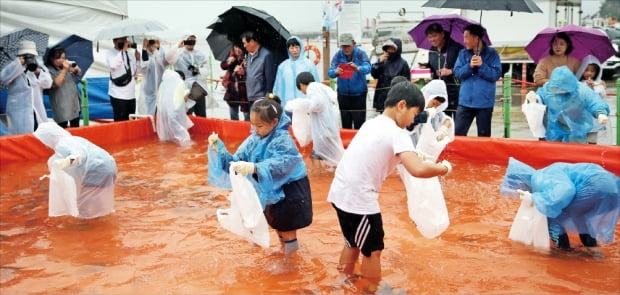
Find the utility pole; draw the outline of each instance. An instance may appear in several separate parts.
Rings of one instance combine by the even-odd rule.
[[[323,80],[325,81],[329,80],[328,72],[330,67],[330,61],[331,57],[330,50],[330,34],[328,29],[324,26],[322,28],[322,34],[324,38],[324,43],[322,55],[323,61]]]

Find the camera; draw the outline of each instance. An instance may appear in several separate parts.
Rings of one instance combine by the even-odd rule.
[[[25,54],[23,56],[27,70],[33,72],[38,68],[38,66],[35,55],[29,54]]]
[[[190,65],[189,64],[188,69],[192,74],[193,75],[195,76],[199,74],[199,69],[194,65]]]
[[[70,67],[76,67],[77,65],[78,64],[74,61],[72,61],[68,60],[66,61],[70,63]]]
[[[196,40],[184,40],[183,44],[186,45],[194,45],[196,44]]]
[[[149,39],[148,42],[149,45],[154,45],[156,43],[155,40],[151,39]]]
[[[137,49],[137,44],[135,43],[131,43],[130,47],[133,49]]]

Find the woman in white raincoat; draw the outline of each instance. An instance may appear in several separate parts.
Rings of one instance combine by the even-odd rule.
[[[164,71],[168,66],[169,64],[165,57],[163,49],[159,47],[159,40],[149,39],[144,39],[143,45],[142,56],[141,71],[143,75],[141,94],[142,101],[140,104],[139,110],[141,114],[151,115],[155,115],[157,100],[158,89],[161,82]]]
[[[47,69],[43,65],[42,60],[38,58],[36,44],[32,41],[20,41],[20,44],[16,59],[5,66],[0,73],[0,81],[8,86],[8,93],[6,109],[7,117],[7,126],[9,134],[22,134],[31,133],[35,130],[37,125],[47,121],[47,117],[43,101],[42,91],[51,87],[52,83],[52,79]]]
[[[297,87],[302,93],[306,95],[306,98],[297,98],[289,101],[286,108],[289,111],[295,111],[299,110],[309,113],[309,117],[303,117],[293,116],[293,121],[298,120],[310,120],[313,146],[312,157],[321,160],[324,165],[335,167],[341,159],[344,149],[340,134],[340,124],[337,101],[337,94],[329,87],[319,82],[315,82],[313,74],[309,72],[302,72],[297,76],[296,81]]]
[[[158,136],[161,141],[173,141],[183,146],[187,146],[191,145],[191,140],[188,129],[193,126],[193,122],[189,118],[186,113],[185,103],[189,92],[186,87],[179,73],[172,70],[165,70],[163,76],[161,85],[159,87],[157,105],[156,128]]]
[[[75,217],[88,219],[103,216],[114,212],[114,190],[117,173],[117,168],[115,160],[109,153],[82,137],[73,136],[67,131],[53,122],[47,122],[39,125],[38,129],[34,132],[34,136],[55,152],[48,160],[50,175],[49,216],[71,215]]]

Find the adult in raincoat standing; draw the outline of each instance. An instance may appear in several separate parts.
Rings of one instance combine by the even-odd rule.
[[[272,92],[280,97],[282,102],[282,107],[286,109],[287,102],[297,98],[305,97],[305,94],[298,89],[295,82],[299,74],[303,72],[309,72],[314,76],[315,81],[319,81],[318,71],[315,65],[310,60],[305,58],[304,54],[305,54],[304,44],[300,38],[296,36],[292,36],[286,41],[287,50],[289,58],[285,60],[278,66],[275,80]]]
[[[620,211],[620,178],[598,165],[589,163],[555,163],[541,169],[537,170],[511,157],[500,191],[504,195],[531,200],[538,211],[547,216],[550,238],[557,247],[564,250],[571,250],[568,233],[578,234],[583,245],[587,247],[597,247],[599,242],[607,244],[613,242],[615,229]]]
[[[162,80],[162,75],[169,64],[165,57],[165,52],[159,45],[159,40],[151,39],[144,39],[143,44],[141,70],[143,76],[141,93],[143,101],[141,104],[142,108],[138,108],[147,115],[154,115],[156,110],[158,88]]]
[[[43,62],[38,56],[35,42],[25,40],[20,42],[19,48],[17,54],[17,58],[5,66],[0,73],[0,81],[8,86],[8,93],[6,109],[7,119],[7,127],[9,134],[21,134],[32,133],[37,127],[37,125],[47,121],[47,117],[43,101],[42,91],[51,87],[52,83],[52,78],[46,67],[43,67]]]
[[[209,72],[206,55],[202,51],[195,49],[196,43],[196,37],[193,33],[188,33],[185,39],[181,41],[176,49],[171,52],[175,57],[169,61],[174,64],[174,70],[182,72],[185,76],[185,81],[186,87],[190,90],[190,94],[189,98],[197,103],[187,111],[188,115],[193,113],[197,116],[206,117],[206,99],[208,87],[205,80]]]
[[[546,139],[550,141],[582,143],[586,143],[587,135],[593,128],[595,117],[601,125],[606,125],[610,111],[609,105],[589,87],[579,82],[571,70],[566,66],[562,66],[554,69],[548,82],[535,93],[531,92],[526,95],[526,99],[530,101],[535,101],[538,96],[547,107],[546,122]]]
[[[373,100],[373,106],[379,113],[383,112],[385,100],[391,84],[392,79],[397,76],[402,76],[409,80],[411,75],[409,66],[405,60],[401,57],[402,51],[402,41],[397,38],[390,38],[383,44],[382,48],[384,53],[376,63],[372,64],[371,73],[372,77],[378,80],[377,82]]]
[[[81,137],[73,136],[67,131],[53,122],[47,122],[39,125],[38,129],[34,132],[34,136],[48,147],[54,150],[54,154],[48,159],[48,167],[51,173],[50,178],[49,216],[71,215],[75,217],[88,219],[103,216],[114,212],[114,188],[117,175],[117,167],[114,158],[106,151],[89,141]]]

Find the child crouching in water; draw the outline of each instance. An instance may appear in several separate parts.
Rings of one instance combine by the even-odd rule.
[[[298,249],[297,230],[305,227],[311,224],[313,215],[310,185],[303,159],[288,131],[291,122],[288,116],[283,113],[279,97],[271,94],[266,98],[254,101],[250,111],[251,135],[245,139],[234,154],[230,154],[216,133],[212,133],[209,137],[209,149],[216,152],[216,157],[208,159],[219,162],[215,165],[223,170],[209,173],[228,173],[229,165],[235,172],[245,176],[249,175],[255,180],[253,183],[259,197],[267,222],[277,233],[284,250],[284,254],[288,257]]]

